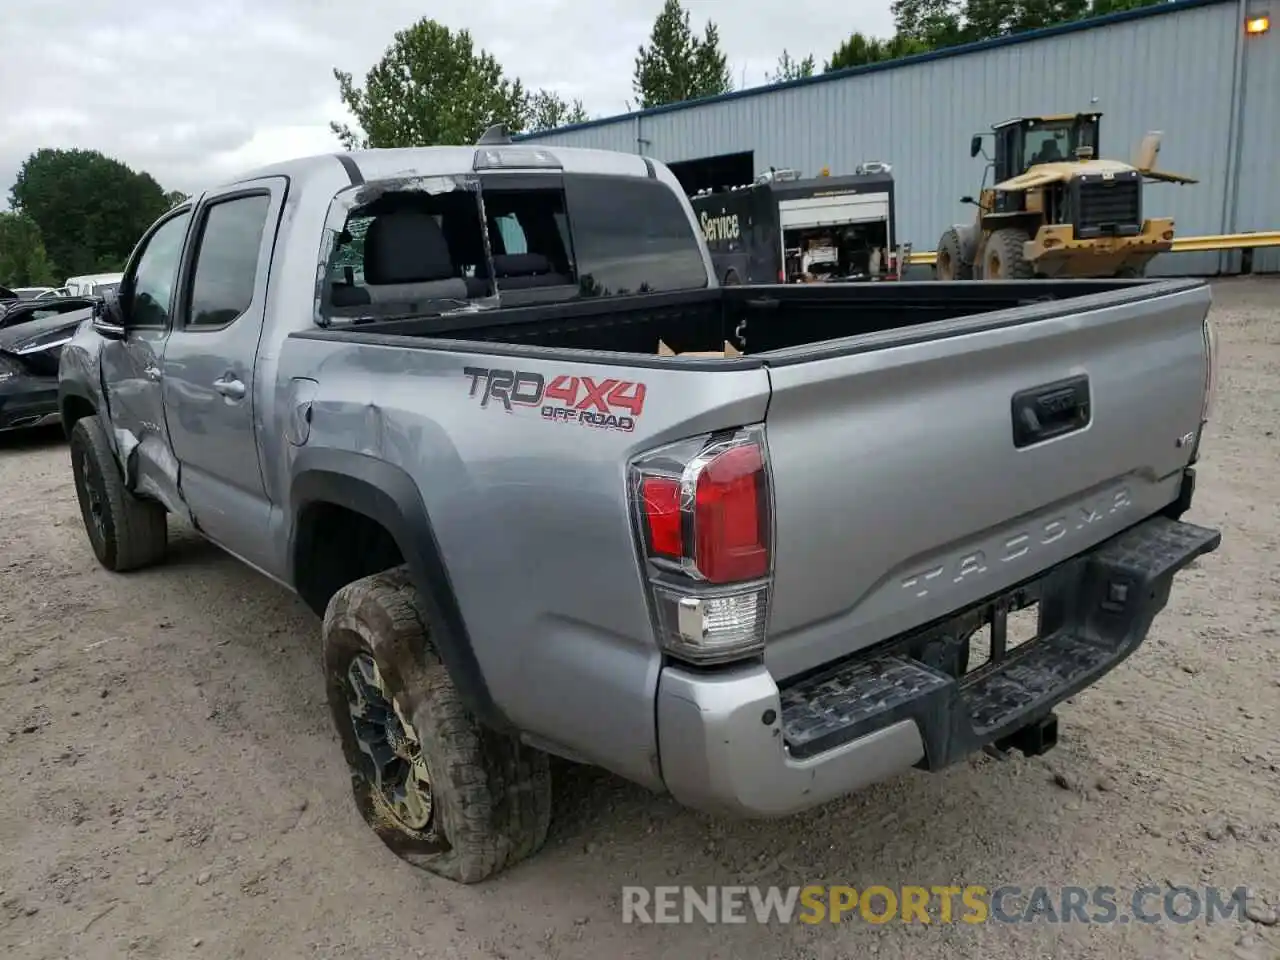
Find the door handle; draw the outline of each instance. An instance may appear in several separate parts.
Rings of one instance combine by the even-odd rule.
[[[234,400],[240,400],[245,396],[246,390],[244,383],[229,374],[224,377],[214,381],[213,386],[215,390],[224,396]]]
[[[1015,448],[1021,448],[1083,429],[1091,423],[1091,403],[1089,379],[1087,375],[1080,375],[1018,392],[1012,398],[1013,436]]]

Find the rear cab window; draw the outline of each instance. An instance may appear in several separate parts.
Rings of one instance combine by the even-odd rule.
[[[584,295],[601,296],[680,291],[707,287],[707,271],[696,235],[677,194],[660,180],[580,175],[565,177],[569,222],[575,248],[578,252],[579,282]]]
[[[565,174],[554,172],[485,174],[370,183],[341,192],[330,209],[328,256],[323,264],[319,321],[381,319],[602,297],[706,288],[709,279],[696,232],[677,193],[657,179],[611,175]]]
[[[352,319],[440,313],[467,307],[472,301],[483,302],[492,292],[482,231],[478,193],[462,178],[437,177],[400,181],[374,182],[340,193],[331,206],[328,228],[332,234],[324,274],[325,299],[321,316]]]

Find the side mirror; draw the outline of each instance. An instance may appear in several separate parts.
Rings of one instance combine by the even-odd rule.
[[[960,203],[967,204],[976,205],[976,200],[971,196],[967,195],[960,198]]]
[[[126,329],[123,309],[120,303],[117,291],[108,291],[93,307],[92,326],[97,333],[107,339],[114,340],[123,340],[126,335]]]
[[[982,138],[980,134],[975,134],[972,138],[970,144],[970,155],[972,159],[976,157],[982,152]]]

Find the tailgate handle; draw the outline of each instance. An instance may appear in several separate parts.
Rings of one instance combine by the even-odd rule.
[[[1011,403],[1014,447],[1021,448],[1075,432],[1088,426],[1091,420],[1090,388],[1087,374],[1073,377],[1020,391],[1013,396]]]

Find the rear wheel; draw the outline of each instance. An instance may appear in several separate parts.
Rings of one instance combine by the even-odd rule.
[[[355,804],[367,823],[394,854],[427,871],[461,883],[480,882],[536,852],[547,838],[551,805],[549,757],[543,753],[479,725],[465,708],[443,665],[432,650],[420,601],[404,566],[350,583],[333,595],[323,622],[323,653],[329,705],[351,775]]]
[[[730,268],[726,273],[723,280],[723,285],[727,286],[732,285],[741,285],[741,279],[736,269]]]
[[[1115,272],[1114,277],[1118,279],[1135,279],[1142,278],[1145,272],[1144,268],[1126,265],[1121,267]]]
[[[935,267],[937,280],[972,280],[974,276],[972,264],[964,263],[962,255],[962,246],[958,231],[952,228],[944,232],[939,242]]]
[[[106,569],[116,572],[124,572],[156,563],[163,558],[167,547],[167,515],[163,506],[157,502],[136,497],[126,488],[103,426],[97,416],[86,416],[76,421],[69,438],[72,471],[83,522],[96,559]]]
[[[993,232],[988,238],[983,251],[983,279],[992,280],[1029,279],[1033,277],[1033,267],[1023,258],[1023,244],[1030,239],[1024,231],[1012,228],[1006,228]]]

